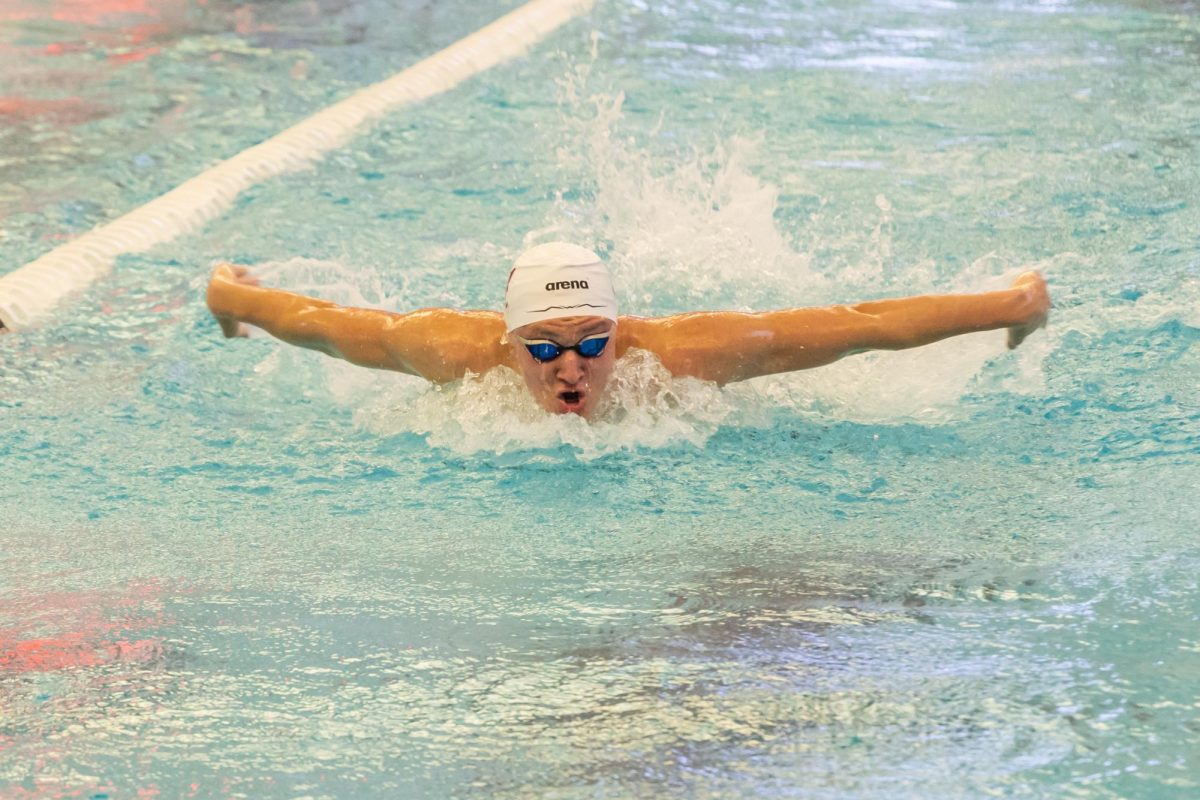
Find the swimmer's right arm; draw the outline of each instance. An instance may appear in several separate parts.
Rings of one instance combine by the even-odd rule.
[[[277,289],[262,287],[246,267],[223,263],[214,268],[207,291],[207,305],[227,338],[247,335],[247,325],[253,325],[290,344],[323,352],[361,366],[398,371],[443,384],[463,377],[468,372],[481,373],[507,361],[507,349],[499,345],[504,326],[501,316],[494,312],[462,312],[445,309],[425,309],[405,314],[376,309],[347,307]],[[495,341],[494,347],[480,344]]]

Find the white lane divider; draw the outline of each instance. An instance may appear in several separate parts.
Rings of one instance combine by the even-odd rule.
[[[518,55],[568,21],[590,9],[595,0],[533,0],[430,57],[319,112],[270,139],[245,150],[114,221],[101,226],[0,277],[0,324],[13,331],[30,325],[57,305],[67,294],[81,290],[110,270],[118,255],[141,252],[199,228],[228,209],[240,192],[273,176],[307,166],[332,149],[342,146],[362,125],[397,108],[449,90],[470,77]]]

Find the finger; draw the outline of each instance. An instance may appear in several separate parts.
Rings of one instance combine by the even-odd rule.
[[[1014,281],[1013,286],[1041,292],[1046,292],[1046,283],[1044,277],[1037,271],[1028,271],[1019,275]]]
[[[260,286],[260,279],[251,273],[250,268],[242,265],[233,265],[234,274],[238,282],[247,285],[256,286]]]

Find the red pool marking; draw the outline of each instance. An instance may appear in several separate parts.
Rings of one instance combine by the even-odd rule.
[[[107,110],[74,96],[56,99],[40,99],[22,95],[0,96],[0,115],[25,120],[43,118],[48,118],[63,123],[75,124],[106,115]]]
[[[69,41],[67,42],[54,42],[45,46],[42,51],[43,55],[52,56],[64,55],[70,53],[86,52],[90,47],[86,42],[78,41]]]
[[[176,39],[186,28],[187,3],[180,0],[53,0],[47,10],[36,0],[10,0],[0,11],[0,23],[45,20],[67,23],[82,29],[77,34],[81,39],[53,42],[41,48],[41,54],[51,57],[94,50],[109,51],[105,59],[114,65],[142,61],[160,52],[160,48],[151,43],[163,39]]]
[[[157,47],[149,47],[142,49],[113,54],[107,57],[108,61],[116,63],[129,63],[143,60],[152,55],[156,54],[161,50]]]
[[[128,27],[123,31],[125,36],[131,43],[140,44],[163,34],[168,34],[172,31],[166,24],[160,23],[146,23]]]
[[[51,15],[54,20],[92,25],[100,24],[105,18],[116,15],[138,15],[155,17],[159,16],[159,4],[145,0],[58,0]]]
[[[0,674],[43,672],[98,666],[114,662],[149,663],[161,657],[163,650],[162,638],[126,638],[127,631],[164,624],[161,612],[162,587],[158,583],[132,584],[122,592],[55,592],[38,595],[27,595],[14,600],[0,600],[0,614],[20,621],[0,630]],[[47,636],[47,629],[58,629]]]
[[[137,15],[158,18],[161,14],[161,7],[163,3],[158,0],[58,0],[54,2],[48,16],[42,3],[34,3],[27,0],[24,4],[7,2],[4,8],[0,8],[0,21],[18,21],[48,17],[57,21],[91,25],[97,25],[107,18],[116,15]]]
[[[87,633],[71,632],[53,638],[19,641],[9,645],[0,640],[0,672],[44,672],[81,667],[97,666],[116,661],[139,662],[150,662],[162,654],[162,639],[122,640],[110,642],[91,642]]]

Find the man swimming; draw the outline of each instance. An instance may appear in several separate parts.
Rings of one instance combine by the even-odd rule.
[[[208,306],[227,338],[246,334],[245,324],[253,325],[290,344],[318,350],[362,366],[399,371],[443,384],[502,366],[518,371],[538,404],[548,412],[593,415],[618,359],[633,347],[651,352],[673,376],[690,376],[722,384],[829,364],[847,355],[872,350],[901,350],[972,332],[1007,328],[1009,348],[1014,348],[1047,320],[1050,302],[1045,282],[1037,272],[1022,273],[1008,289],[969,295],[931,295],[844,305],[759,312],[694,312],[658,318],[619,316],[609,271],[596,254],[575,244],[551,243],[535,246],[517,258],[509,275],[504,312],[424,309],[406,313],[343,306],[263,286],[244,267],[221,263],[214,269],[207,291]]]

